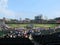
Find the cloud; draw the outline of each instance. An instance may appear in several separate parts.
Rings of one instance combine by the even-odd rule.
[[[55,14],[58,16],[60,16],[60,11],[56,11]]]
[[[8,7],[8,3],[7,5],[8,1],[9,0],[0,0],[0,8],[7,8]]]
[[[15,12],[11,10],[8,9],[8,0],[0,0],[0,12],[2,15],[3,13],[5,17],[13,17],[14,19],[15,16]]]
[[[52,12],[52,17],[56,18],[54,17],[60,17],[60,11],[58,10]]]

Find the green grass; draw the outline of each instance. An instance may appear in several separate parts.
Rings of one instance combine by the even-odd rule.
[[[35,24],[35,26],[40,27],[54,27],[56,25],[54,24]]]
[[[54,27],[58,24],[34,24],[34,27]],[[29,24],[6,24],[9,25],[11,27],[24,27]]]

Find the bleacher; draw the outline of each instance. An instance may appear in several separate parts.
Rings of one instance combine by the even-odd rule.
[[[44,35],[37,35],[39,36],[35,35],[34,34],[33,38],[35,41],[40,43],[41,44],[45,45],[46,44],[51,45],[49,44],[54,45],[55,45],[59,44],[60,45],[60,36],[60,32],[55,32],[55,33]]]
[[[19,37],[15,38],[1,38],[0,40],[0,44],[3,45],[35,45],[27,38],[20,38],[22,37],[18,38]]]

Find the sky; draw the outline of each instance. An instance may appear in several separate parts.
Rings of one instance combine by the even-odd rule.
[[[22,18],[23,19],[27,18],[34,19],[35,16],[42,14],[44,18],[51,19],[55,18],[56,17],[60,17],[60,0],[0,0],[0,18],[6,17],[7,18],[11,18],[16,19],[14,18],[18,19]]]

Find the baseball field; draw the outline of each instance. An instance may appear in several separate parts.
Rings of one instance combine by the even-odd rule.
[[[34,27],[52,27],[52,28],[56,26],[56,25],[60,25],[58,24],[33,24]],[[24,27],[30,24],[6,24],[9,26],[14,28],[15,27],[19,27],[17,28],[21,27]]]

